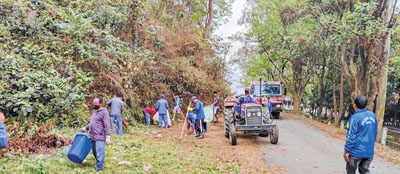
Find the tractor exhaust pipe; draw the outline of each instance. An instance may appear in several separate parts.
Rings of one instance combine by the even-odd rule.
[[[261,91],[262,93],[261,88],[262,82],[262,78],[260,78],[260,103],[262,106],[262,100]]]

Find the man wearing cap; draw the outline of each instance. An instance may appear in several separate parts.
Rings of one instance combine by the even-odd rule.
[[[194,136],[199,138],[200,139],[204,138],[203,134],[204,130],[203,126],[205,117],[203,108],[203,104],[196,96],[192,96],[191,100],[195,103],[195,107],[194,108],[190,108],[190,105],[188,108],[189,111],[194,111],[196,114],[196,121],[195,125],[196,131],[194,135]]]
[[[240,118],[241,114],[241,105],[244,103],[254,103],[254,99],[249,93],[249,91],[246,87],[245,91],[245,95],[244,97],[240,97],[238,101],[238,104],[234,106],[235,116],[239,116]]]
[[[159,128],[167,128],[169,127],[167,115],[168,113],[168,107],[169,109],[168,101],[166,100],[164,95],[161,95],[161,100],[160,98],[157,102],[156,109],[159,115],[159,120],[158,125],[159,123]]]

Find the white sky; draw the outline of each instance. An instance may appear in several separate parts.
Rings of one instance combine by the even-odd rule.
[[[236,52],[237,52],[239,48],[243,46],[244,45],[239,42],[235,41],[229,41],[228,38],[229,37],[235,34],[240,31],[242,31],[246,28],[243,26],[239,26],[238,22],[242,15],[242,11],[244,8],[246,1],[247,0],[234,0],[233,4],[232,5],[232,15],[227,23],[219,27],[217,31],[214,34],[223,37],[225,42],[229,42],[228,41],[232,43],[232,47],[230,49],[227,57],[228,63],[232,57],[236,56]],[[239,67],[237,66],[239,65],[234,65],[233,64],[232,69],[233,74],[230,76],[236,78],[234,79],[226,79],[233,84],[230,87],[231,91],[235,93],[236,94],[244,93],[244,88],[242,80],[243,80],[243,73]]]

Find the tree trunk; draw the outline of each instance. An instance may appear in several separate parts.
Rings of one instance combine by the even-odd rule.
[[[293,113],[295,114],[299,114],[300,112],[301,96],[301,92],[300,94],[296,93],[293,93]]]
[[[205,26],[204,28],[203,39],[209,38],[208,37],[209,30],[210,28],[212,23],[213,15],[213,0],[208,0],[208,13]]]
[[[330,122],[333,117],[334,113],[332,110],[331,112],[328,116],[327,120],[323,122],[326,124]]]
[[[378,96],[376,100],[376,114],[378,118],[378,135],[377,142],[379,142],[381,136],[383,124],[384,115],[385,111],[386,98],[387,86],[387,81],[388,69],[390,52],[391,40],[391,30],[389,30],[386,34],[385,42],[384,47],[384,53],[382,57],[380,62],[382,66],[381,73],[378,84],[379,91]],[[387,5],[385,9],[386,13],[383,13],[383,18],[387,27],[390,25],[392,18],[394,6],[392,0],[388,0],[386,5]]]
[[[333,107],[333,112],[332,110],[333,115],[332,113],[333,118],[335,118],[335,123],[337,122],[338,118],[338,110],[337,106],[336,93],[336,85],[334,81],[332,87]]]
[[[342,68],[340,82],[339,107],[339,112],[336,119],[335,120],[335,125],[338,126],[343,114],[344,108],[344,80],[349,74],[348,66],[345,60],[346,50],[346,43],[344,42],[342,42],[341,47],[341,62]],[[350,82],[349,85],[351,86]]]
[[[324,78],[325,74],[325,70],[326,58],[327,57],[323,58],[322,73],[321,72],[320,83],[320,90],[319,107],[317,113],[317,120],[320,121],[321,119],[322,110],[324,105],[325,91],[326,93],[324,81],[325,77]]]
[[[337,114],[337,118],[335,118],[335,125],[338,126],[339,126],[339,124],[344,112],[344,74],[342,73],[344,73],[342,70],[340,82],[339,104],[339,113]]]

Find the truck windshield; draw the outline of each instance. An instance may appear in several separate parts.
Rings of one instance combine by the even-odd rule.
[[[259,96],[260,94],[260,86],[261,88],[261,95],[266,96],[266,95],[275,96],[279,96],[281,95],[280,86],[276,85],[258,85],[253,85],[252,88],[252,95],[255,96]]]

